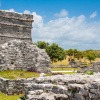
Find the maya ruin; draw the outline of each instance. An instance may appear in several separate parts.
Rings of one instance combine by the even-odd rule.
[[[48,75],[43,73],[51,73],[50,66],[51,63],[50,58],[47,54],[45,50],[39,48],[35,45],[33,45],[32,40],[31,34],[32,24],[34,17],[33,15],[25,14],[20,14],[12,12],[0,11],[0,71],[9,70],[24,70],[31,69],[37,71],[41,75],[37,78],[33,77],[28,78],[10,79],[0,77],[0,92],[1,92],[8,95],[23,94],[24,94],[24,99],[19,98],[18,100],[100,100],[100,73],[97,71],[100,70],[100,63],[97,63],[97,64],[93,66],[92,70],[94,70],[94,66],[97,66],[97,70],[96,68],[95,71],[94,75],[89,75],[82,73],[69,74],[61,75],[57,75],[45,76]]]
[[[7,42],[15,39],[22,40],[29,42],[32,42],[31,33],[33,18],[33,16],[31,15],[25,14],[11,13],[13,12],[0,11],[0,44],[3,44]]]
[[[40,50],[39,48],[32,44],[31,29],[32,29],[33,15],[24,14],[20,14],[11,12],[0,11],[0,70],[15,69],[20,69],[24,70],[29,68],[33,68],[35,70],[42,72],[47,72],[51,71],[49,69],[50,63],[50,59],[44,50]]]

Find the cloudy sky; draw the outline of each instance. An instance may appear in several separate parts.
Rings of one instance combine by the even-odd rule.
[[[50,43],[54,43],[54,42],[58,44],[65,49],[74,48],[81,49],[79,50],[92,49],[100,49],[100,1],[98,0],[0,0],[0,9],[3,10],[7,10],[12,12],[16,12],[30,14],[34,15],[34,20],[32,32],[32,36],[33,42],[41,41],[45,41]]]

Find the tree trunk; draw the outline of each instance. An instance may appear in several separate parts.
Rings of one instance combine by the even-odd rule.
[[[90,59],[90,64],[92,64],[92,61]]]

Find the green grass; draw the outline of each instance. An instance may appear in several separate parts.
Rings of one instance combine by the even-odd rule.
[[[87,70],[86,72],[85,70],[85,74],[92,75],[95,73],[92,71]]]
[[[79,70],[79,68],[51,68],[52,71],[71,71],[71,72],[60,72],[60,73],[62,73],[62,74],[75,74],[76,72],[74,72]],[[54,72],[54,73],[57,73],[57,72]],[[58,73],[59,73],[59,72]]]
[[[80,69],[78,68],[51,68],[52,71],[74,71],[75,70],[76,71]]]
[[[24,96],[22,94],[18,95],[11,95],[9,96],[5,94],[1,93],[0,94],[0,100],[18,100],[19,97]]]
[[[59,72],[62,73],[63,75],[66,74],[75,74],[77,72],[72,71],[74,72]],[[46,74],[46,76],[52,76],[52,74]],[[56,73],[60,73],[58,72],[53,72]]]
[[[0,73],[0,77],[3,77],[9,79],[14,79],[25,78],[38,77],[39,77],[40,74],[35,72],[30,72],[17,70],[11,71],[12,70],[8,70],[4,71],[1,71]]]
[[[9,79],[16,79],[25,78],[38,77],[40,76],[40,74],[35,72],[30,72],[18,70],[10,71],[12,70],[8,70],[4,71],[1,71],[0,73],[0,77],[3,77]],[[73,72],[66,72],[67,73],[73,73],[74,70],[75,71],[79,70],[77,69],[79,68],[51,68],[52,71],[72,71]]]
[[[62,74],[75,74],[77,72],[62,72]]]

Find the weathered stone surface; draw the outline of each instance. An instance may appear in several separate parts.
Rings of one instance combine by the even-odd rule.
[[[22,79],[13,80],[9,80],[4,78],[0,78],[0,91],[7,94],[11,95],[12,94],[26,93],[26,100],[100,100],[100,73],[92,75],[73,74],[75,75],[62,75],[48,76],[36,78]],[[85,83],[80,82],[81,83],[77,83],[78,81],[75,80],[80,80],[81,78],[81,81],[85,80]],[[60,84],[61,81],[64,84]],[[55,81],[59,81],[57,82],[55,84]],[[73,82],[74,80],[74,84]]]
[[[85,67],[83,68],[79,71],[77,72],[83,73],[88,70],[88,71],[99,72],[100,72],[100,62],[96,62],[91,64],[93,65],[90,67]]]
[[[16,39],[25,41],[30,42],[32,42],[31,33],[33,19],[33,15],[24,14],[20,14],[12,12],[0,11],[0,44],[2,44],[8,42],[8,41]]]
[[[35,100],[68,100],[68,96],[64,94],[58,94],[51,92],[44,92],[42,93],[41,93],[37,95],[32,95],[34,94],[29,95],[28,94],[26,98],[28,98],[25,100],[32,100],[30,99]],[[35,94],[36,94],[36,93],[35,92]]]
[[[33,99],[33,100],[37,99],[38,100],[99,100],[100,98],[100,73],[92,75],[77,74],[71,75],[60,75],[44,77],[40,77],[36,79],[35,83],[31,84],[29,84],[29,86],[26,90],[26,94],[27,100],[31,100],[32,97]],[[36,90],[41,90],[42,92],[38,95],[36,95]],[[64,84],[59,84],[62,82]],[[29,91],[32,91],[30,94]]]
[[[25,68],[25,70],[31,68],[33,68],[29,70],[34,70],[40,72],[50,72],[49,65],[50,67],[50,59],[46,52],[44,51],[46,50],[41,49],[40,50],[37,46],[27,42],[18,40],[13,40],[11,41],[10,41],[4,44],[0,45],[0,70],[13,69],[20,69],[24,70]]]
[[[50,64],[50,60],[48,56],[45,51],[38,48],[34,45],[32,43],[31,32],[33,19],[33,15],[24,14],[20,14],[12,12],[0,11],[0,45],[0,70],[15,69],[19,69],[26,70],[30,68],[32,68],[29,70],[32,70],[40,72],[50,72],[49,68]]]

